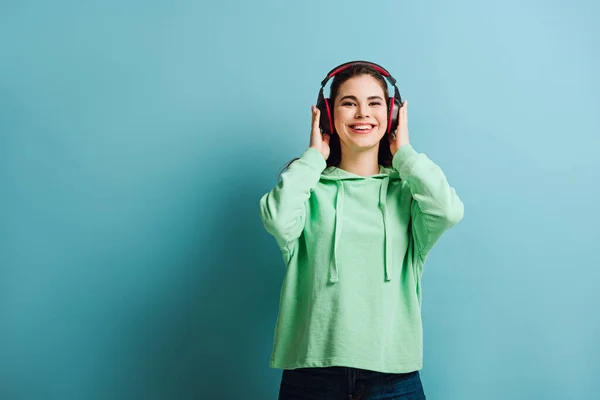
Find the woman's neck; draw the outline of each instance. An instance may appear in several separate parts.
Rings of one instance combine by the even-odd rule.
[[[338,168],[342,169],[350,173],[361,176],[369,176],[377,174],[381,171],[378,162],[378,149],[376,146],[375,148],[360,152],[352,151],[342,151],[342,156]]]

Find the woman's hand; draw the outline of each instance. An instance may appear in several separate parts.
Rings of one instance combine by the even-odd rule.
[[[320,128],[320,110],[316,106],[312,106],[312,127],[310,139],[310,147],[314,148],[321,152],[321,153],[326,161],[329,157],[330,151],[330,134],[322,134]]]
[[[391,152],[393,157],[399,148],[406,144],[409,144],[408,119],[407,112],[407,107],[408,103],[406,99],[402,105],[399,111],[399,121],[397,129],[389,135],[390,147]]]

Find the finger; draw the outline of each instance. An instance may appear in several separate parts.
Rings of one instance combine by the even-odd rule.
[[[323,134],[323,142],[327,144],[328,145],[329,145],[331,137],[331,135],[327,134]]]
[[[319,109],[315,106],[312,106],[312,129],[316,131],[316,132],[320,132],[319,125],[320,117],[320,113]]]
[[[316,108],[313,104],[313,106],[311,106],[311,118],[312,116],[311,123],[311,136],[315,136],[315,132],[316,114]]]

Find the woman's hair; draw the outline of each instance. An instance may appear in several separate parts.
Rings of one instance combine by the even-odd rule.
[[[349,79],[357,76],[366,75],[371,76],[377,80],[381,86],[384,92],[384,96],[386,100],[386,105],[389,106],[389,99],[387,83],[383,76],[371,66],[364,64],[355,64],[340,72],[335,75],[332,81],[330,89],[330,94],[332,118],[334,118],[333,114],[334,110],[333,105],[338,94],[341,85]],[[334,126],[334,131],[330,138],[330,154],[326,162],[327,167],[334,166],[338,166],[341,161],[341,147],[339,138]],[[380,141],[378,155],[378,163],[383,166],[390,167],[392,164],[392,156],[387,136],[385,134]],[[279,180],[281,174],[298,158],[294,158],[283,166],[278,173],[277,178]]]

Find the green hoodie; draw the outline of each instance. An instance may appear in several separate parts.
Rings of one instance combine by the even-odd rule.
[[[424,262],[430,250],[443,233],[462,219],[464,208],[454,189],[450,187],[441,169],[424,154],[417,152],[408,144],[401,147],[393,157],[392,168],[380,166],[380,173],[365,178],[334,167],[326,167],[325,159],[317,149],[309,148],[283,173],[277,185],[260,199],[260,216],[265,228],[275,239],[282,252],[286,270],[282,286],[270,366],[274,368],[291,369],[307,367],[344,366],[393,373],[411,372],[422,368],[421,280]]]

